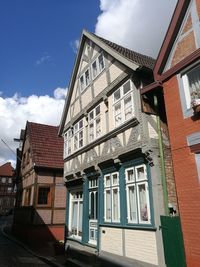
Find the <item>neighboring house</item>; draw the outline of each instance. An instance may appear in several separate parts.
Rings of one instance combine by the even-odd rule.
[[[63,142],[62,138],[58,137],[58,127],[30,122],[27,122],[25,132],[21,131],[20,145],[22,148],[17,153],[20,158],[21,155],[21,163],[19,157],[17,161],[17,190],[18,190],[16,206],[14,216],[14,224],[13,229],[16,233],[33,238],[49,238],[50,234],[54,239],[64,239],[64,226],[65,218],[66,196],[66,189],[63,182]]]
[[[15,198],[15,190],[14,192],[15,186],[15,175],[13,167],[12,167],[10,162],[8,162],[0,166],[0,215],[4,215],[9,213],[14,208]]]
[[[200,0],[195,0],[187,1],[183,0],[179,0],[158,57],[154,70],[154,75],[156,82],[152,85],[142,89],[142,93],[148,95],[163,89],[171,146],[175,178],[183,237],[185,249],[187,267],[200,266],[200,223],[200,164]]]
[[[163,162],[160,157],[159,139],[157,117],[143,112],[141,106],[140,89],[153,81],[152,69],[155,63],[152,58],[139,54],[88,32],[83,31],[77,56],[60,125],[59,134],[64,137],[64,177],[67,190],[67,220],[68,234],[66,245],[77,249],[98,252],[101,258],[106,257],[111,261],[118,261],[123,267],[125,263],[138,261],[145,266],[165,266],[161,232],[159,228],[160,224],[160,214],[168,214],[168,203],[164,202],[162,180],[166,183],[164,175],[161,175],[161,166]],[[168,168],[166,172],[170,180],[165,189],[164,195],[170,184],[171,202],[177,210],[177,204],[173,181],[173,173],[171,169],[170,154],[168,154]],[[165,154],[169,153],[169,147],[166,134],[166,147]]]

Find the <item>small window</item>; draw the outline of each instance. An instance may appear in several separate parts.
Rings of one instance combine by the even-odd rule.
[[[104,58],[104,57],[102,52],[92,64],[91,66],[92,72],[92,77],[94,80],[97,76],[97,75],[101,73],[105,67]]]
[[[101,134],[101,118],[100,109],[100,105],[99,105],[89,113],[89,120],[88,124],[89,128],[88,133],[89,131],[89,141],[92,141],[98,138]]]
[[[38,205],[50,205],[50,187],[39,187],[38,192]]]
[[[75,151],[83,146],[83,120],[81,120],[75,124],[74,127],[74,149]]]
[[[6,183],[6,178],[4,176],[2,179],[2,183]]]

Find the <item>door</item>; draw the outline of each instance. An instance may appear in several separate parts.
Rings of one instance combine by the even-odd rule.
[[[166,216],[161,216],[161,227],[163,239],[164,252],[165,256],[165,262],[167,266],[168,267],[186,267],[185,257],[184,246],[181,228],[180,219],[178,216],[174,217]]]
[[[93,178],[89,180],[89,243],[96,245],[97,244],[98,228],[98,216],[97,218],[98,212],[98,178]]]

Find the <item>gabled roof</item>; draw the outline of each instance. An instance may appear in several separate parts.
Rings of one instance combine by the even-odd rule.
[[[156,62],[154,69],[154,75],[155,79],[159,79],[160,74],[161,75],[166,63],[174,43],[181,26],[188,7],[191,1],[192,0],[178,0],[176,7],[174,12],[169,26],[165,37],[158,56]]]
[[[63,158],[63,139],[60,137],[58,137],[58,127],[36,123],[31,122],[27,122],[26,130],[26,134],[28,134],[30,138],[30,144],[32,155],[32,159],[34,164],[39,167],[56,168],[63,168],[64,163]]]
[[[129,49],[112,42],[101,37],[95,36],[101,40],[111,48],[124,57],[133,62],[137,65],[141,67],[145,67],[150,69],[154,69],[153,68],[155,64],[155,59],[153,59],[153,58],[139,53],[131,50]]]
[[[155,61],[153,58],[146,56],[130,50],[130,49],[126,48],[114,43],[107,40],[94,34],[90,33],[85,30],[83,30],[82,36],[80,42],[80,44],[73,70],[69,86],[68,92],[66,97],[65,104],[61,120],[59,131],[59,135],[61,135],[63,130],[65,121],[67,114],[72,94],[73,87],[75,82],[76,76],[81,58],[82,53],[86,39],[90,40],[97,45],[103,50],[109,54],[117,60],[126,66],[133,70],[135,70],[139,68],[145,68],[150,70],[150,72],[153,68]]]
[[[12,177],[14,174],[14,170],[10,162],[8,162],[0,166],[0,176]]]

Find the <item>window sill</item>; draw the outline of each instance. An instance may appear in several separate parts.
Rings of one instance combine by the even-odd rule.
[[[139,224],[141,225],[131,224],[122,225],[115,223],[116,224],[112,223],[101,223],[103,224],[99,224],[99,227],[117,228],[126,229],[144,230],[151,231],[156,231],[157,229],[156,227],[150,224],[146,225],[148,224]]]

